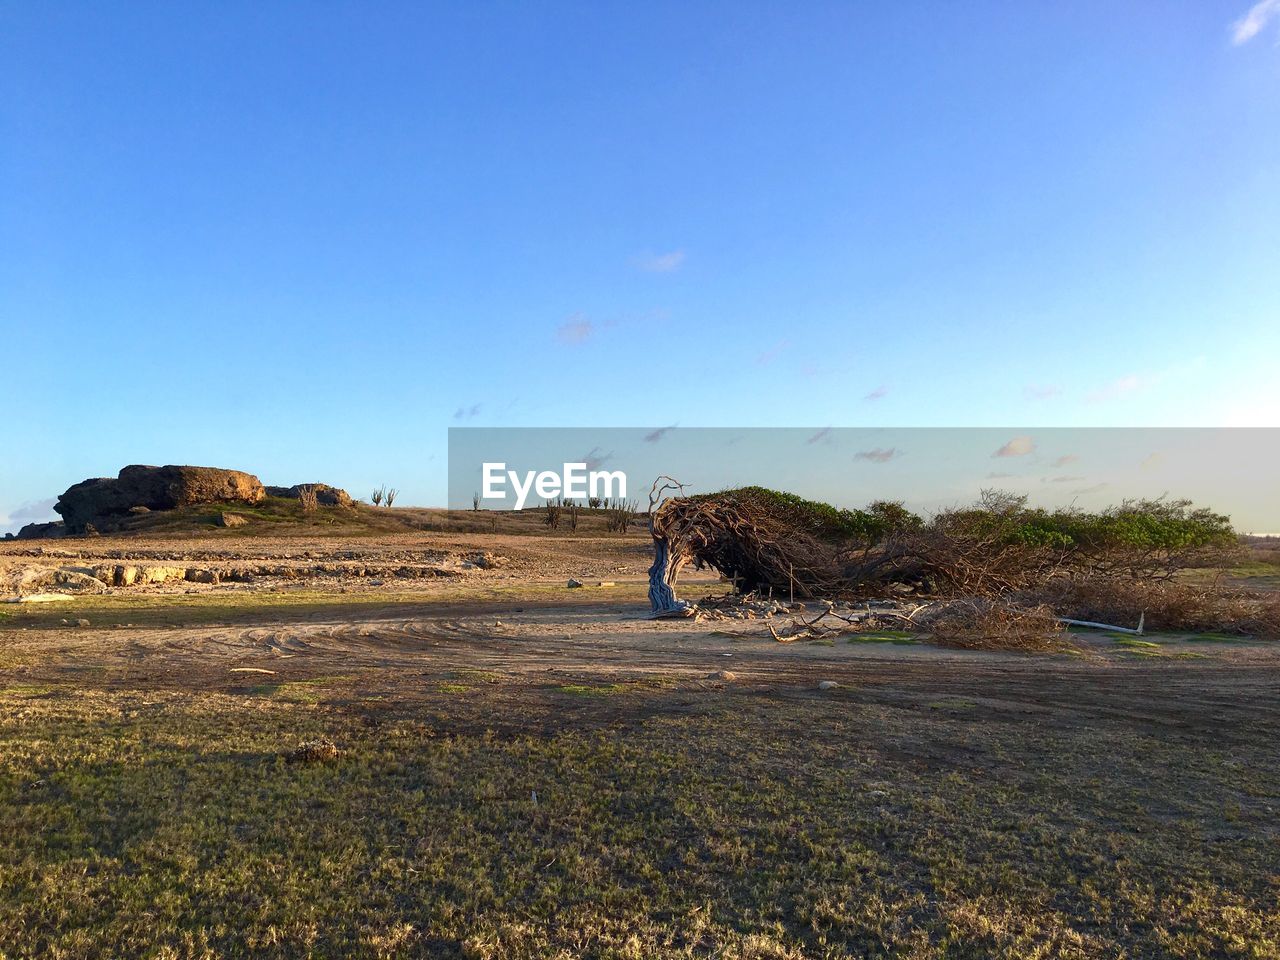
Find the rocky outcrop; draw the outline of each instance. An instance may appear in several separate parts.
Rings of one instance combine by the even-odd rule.
[[[262,500],[267,493],[257,477],[240,471],[209,467],[171,465],[161,466],[130,465],[121,470],[117,478],[88,479],[72,486],[60,496],[54,508],[63,518],[68,533],[82,534],[90,526],[109,529],[116,522],[143,507],[149,510],[165,510],[194,504],[236,501],[254,503]]]
[[[61,521],[54,521],[41,523],[29,523],[20,528],[17,534],[17,539],[50,539],[64,536],[66,532],[65,524]]]
[[[309,488],[316,493],[317,501],[320,505],[332,506],[349,507],[354,504],[354,500],[345,490],[321,483],[296,484],[291,487],[269,486],[265,488],[268,496],[292,499],[298,499],[303,488]]]

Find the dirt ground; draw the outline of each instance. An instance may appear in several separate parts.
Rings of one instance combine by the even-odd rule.
[[[206,567],[256,561],[293,564],[296,572],[242,583],[171,582],[118,589],[59,602],[0,606],[0,678],[22,683],[70,682],[101,689],[188,689],[232,693],[335,677],[355,702],[377,695],[405,710],[435,693],[432,681],[476,670],[530,705],[520,724],[542,715],[564,724],[584,709],[580,698],[556,697],[556,685],[650,683],[650,699],[678,704],[731,689],[738,695],[786,691],[810,696],[824,680],[875,700],[964,696],[978,713],[1052,717],[1057,724],[1087,724],[1100,715],[1127,716],[1135,725],[1220,731],[1223,737],[1253,736],[1273,722],[1267,699],[1276,693],[1280,644],[1220,637],[1152,636],[1137,641],[1088,630],[1072,635],[1078,649],[1062,656],[948,650],[911,636],[844,635],[815,642],[777,643],[762,620],[729,621],[649,620],[644,595],[648,545],[645,538],[403,534],[376,541],[341,538],[96,540],[0,544],[0,578],[33,565],[87,567],[106,561],[199,563]],[[430,578],[351,576],[340,572],[343,564],[429,565],[448,574]],[[682,594],[694,598],[726,592],[713,573],[692,571],[681,580]],[[498,556],[501,567],[471,568],[466,561],[480,552]]]

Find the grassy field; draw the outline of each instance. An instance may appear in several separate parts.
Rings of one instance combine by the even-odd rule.
[[[462,672],[439,684],[411,711],[373,695],[354,699],[341,680],[255,687],[241,695],[12,685],[0,691],[0,957],[654,957],[1274,957],[1280,954],[1276,828],[1280,764],[1274,745],[1200,735],[1158,736],[1106,709],[1079,725],[1010,713],[994,721],[970,691],[895,704],[868,701],[853,688],[822,696],[767,692],[676,702],[663,685],[563,684],[557,694],[583,704],[571,722],[530,724],[514,714],[501,677]],[[324,737],[342,752],[328,762],[289,762],[299,744]]]

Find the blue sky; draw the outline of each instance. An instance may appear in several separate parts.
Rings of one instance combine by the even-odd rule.
[[[0,4],[0,403],[9,414],[0,477],[0,529],[33,518],[67,484],[135,462],[216,464],[254,471],[267,482],[326,480],[361,494],[386,481],[409,503],[444,503],[448,426],[1179,426],[1280,424],[1280,1],[1183,3],[497,4]]]

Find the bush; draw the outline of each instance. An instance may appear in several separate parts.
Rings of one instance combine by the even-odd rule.
[[[928,612],[921,623],[941,645],[969,649],[1044,651],[1066,649],[1071,646],[1062,625],[1057,621],[1054,610],[1045,604],[1015,605],[994,602],[978,598],[950,602]]]
[[[1047,603],[1061,616],[1132,627],[1144,616],[1146,629],[1194,632],[1218,631],[1280,640],[1280,596],[1158,580],[1147,581],[1109,576],[1061,578],[1022,595],[1024,601]]]
[[[974,507],[943,511],[921,527],[909,532],[901,549],[920,564],[926,576],[939,588],[963,592],[989,594],[1029,588],[1060,575],[1075,578],[1115,577],[1136,580],[1170,580],[1184,568],[1227,563],[1238,552],[1237,537],[1227,517],[1182,500],[1136,500],[1094,514],[1072,509],[1049,511],[1027,508],[1025,497],[986,490]]]

